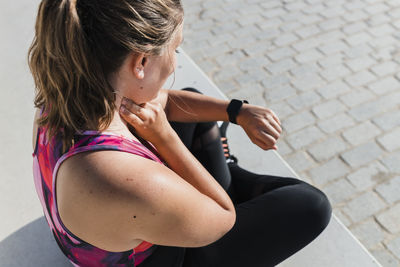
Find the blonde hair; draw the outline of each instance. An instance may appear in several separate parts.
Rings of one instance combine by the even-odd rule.
[[[44,114],[38,121],[39,126],[48,126],[50,137],[62,130],[63,136],[63,145],[65,150],[72,145],[74,133],[88,129],[103,131],[111,122],[115,109],[115,92],[107,79],[118,70],[129,53],[133,52],[144,53],[150,55],[159,55],[172,39],[174,33],[183,20],[183,10],[180,0],[44,0],[40,3],[35,28],[36,33],[29,51],[29,64],[36,86],[36,93],[34,103],[35,107],[44,109]]]

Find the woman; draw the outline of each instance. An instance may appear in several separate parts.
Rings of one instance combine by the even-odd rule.
[[[331,211],[329,201],[321,191],[297,179],[254,174],[240,168],[230,154],[224,137],[222,146],[220,133],[215,121],[232,121],[241,125],[252,141],[264,150],[275,149],[281,130],[279,119],[269,109],[236,101],[229,102],[205,96],[192,89],[174,91],[160,88],[175,68],[175,51],[182,41],[183,11],[180,0],[43,0],[40,5],[36,26],[36,35],[30,50],[30,65],[37,87],[35,105],[38,109],[34,131],[34,176],[36,189],[44,209],[45,216],[59,246],[74,266],[274,266],[302,248],[319,235],[329,222]]]

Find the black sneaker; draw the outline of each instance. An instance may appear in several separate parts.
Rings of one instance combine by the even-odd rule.
[[[237,163],[238,161],[238,160],[235,156],[230,154],[230,151],[227,138],[226,135],[227,128],[229,124],[229,122],[223,122],[221,126],[222,127],[219,127],[223,149],[225,158],[227,163]]]

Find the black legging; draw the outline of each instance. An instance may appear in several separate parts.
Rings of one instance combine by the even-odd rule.
[[[236,222],[232,229],[217,241],[204,247],[194,248],[186,248],[159,246],[152,255],[138,266],[145,267],[163,266],[168,267],[234,267],[238,266],[255,267],[275,266],[304,247],[317,237],[327,226],[331,217],[331,206],[325,194],[313,186],[295,178],[290,178],[255,174],[241,168],[235,163],[226,163],[216,122],[200,123],[183,123],[171,122],[172,126],[178,134],[183,142],[210,173],[228,193],[235,205],[236,213]]]

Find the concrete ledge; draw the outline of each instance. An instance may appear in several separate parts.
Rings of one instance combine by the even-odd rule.
[[[329,224],[322,234],[306,247],[279,265],[281,267],[335,267],[339,266],[344,267],[353,267],[357,266],[370,267],[382,266],[377,261],[340,221],[334,214]],[[253,144],[241,128],[232,124],[228,130],[229,143],[233,153],[240,159],[240,165],[257,173],[265,173],[282,176],[298,177],[290,167],[280,156],[276,151],[263,151]],[[194,87],[200,90],[205,94],[219,98],[226,99],[226,97],[217,87],[182,50],[178,57],[178,64],[175,76],[175,83],[172,76],[166,83],[166,88],[171,88],[180,89],[186,87]]]

